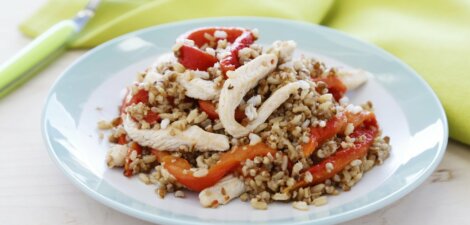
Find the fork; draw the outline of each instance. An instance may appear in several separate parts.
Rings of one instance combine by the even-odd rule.
[[[97,8],[100,3],[100,0],[90,0],[83,10],[79,11],[74,18],[62,21],[54,25],[35,39],[11,58],[0,65],[0,99],[25,82],[47,63],[64,51],[68,44],[83,28],[86,24],[94,15]]]

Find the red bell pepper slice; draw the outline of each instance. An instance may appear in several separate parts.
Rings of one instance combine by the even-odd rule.
[[[219,118],[219,116],[217,112],[216,113],[216,108],[214,104],[210,101],[200,100],[198,100],[198,104],[201,110],[203,111],[207,114],[210,119],[214,120]]]
[[[117,144],[123,145],[127,144],[127,141],[126,134],[122,134],[118,137],[117,142]]]
[[[214,120],[219,119],[219,116],[217,112],[216,111],[215,105],[212,102],[203,100],[199,100],[198,103],[198,104],[202,111],[203,111],[207,114],[210,119]],[[239,122],[241,122],[246,116],[244,112],[238,108],[237,108],[235,112],[235,119]]]
[[[132,162],[132,159],[131,161],[130,156],[134,150],[137,154],[137,157],[141,157],[142,153],[142,147],[136,143],[135,142],[131,142],[133,143],[130,143],[127,154],[125,158],[124,170],[123,174],[127,177],[129,177],[133,175],[133,169],[129,167]]]
[[[230,43],[234,43],[235,41],[246,29],[234,27],[209,27],[207,28],[201,28],[193,30],[187,33],[182,35],[179,39],[186,39],[194,41],[195,45],[200,48],[201,47],[205,44],[210,44],[208,39],[204,36],[206,33],[210,35],[215,38],[216,41],[220,39],[215,37],[215,32],[218,31],[224,31],[227,35],[226,40]],[[212,47],[216,47],[214,46],[209,46]]]
[[[191,46],[184,45],[179,48],[179,50],[175,53],[178,60],[178,62],[188,69],[195,70],[205,71],[210,67],[211,67],[218,61],[216,57],[207,53],[207,52],[203,51]]]
[[[154,125],[156,123],[161,121],[161,120],[160,116],[156,113],[150,110],[149,110],[145,116],[144,115],[144,120],[151,125]]]
[[[359,159],[366,155],[370,147],[373,143],[375,138],[379,133],[379,129],[375,117],[372,117],[365,121],[363,125],[355,130],[350,137],[357,138],[364,135],[365,139],[357,142],[351,147],[339,150],[333,155],[308,169],[307,171],[311,173],[313,177],[312,182],[308,183],[303,179],[299,181],[293,186],[284,190],[284,192],[288,192],[304,186],[318,184],[323,182],[328,179],[332,178],[333,176],[341,171],[350,163],[355,159]],[[328,170],[326,164],[330,162],[333,166],[333,170]]]
[[[355,127],[360,125],[365,121],[376,117],[372,112],[363,111],[359,113],[355,114],[348,112],[343,113],[336,116],[332,118],[327,122],[325,127],[312,127],[310,133],[310,141],[302,146],[303,148],[303,152],[305,157],[309,157],[317,148],[319,146],[329,139],[333,138],[336,134],[344,132],[345,129],[348,123],[352,123]]]
[[[347,90],[347,88],[341,80],[336,76],[328,76],[324,78],[314,78],[313,81],[318,82],[318,81],[322,81],[326,83],[327,84],[328,92],[332,94],[336,101],[338,101],[343,97]]]
[[[129,89],[127,89],[120,108],[120,114],[122,115],[127,107],[133,104],[137,104],[141,102],[145,104],[148,104],[148,92],[142,89],[137,91],[127,103],[126,101],[129,94],[130,96],[130,92]]]
[[[194,41],[195,46],[191,46],[184,44],[175,53],[175,55],[180,63],[188,69],[197,70],[206,70],[217,62],[217,58],[200,49],[198,49],[205,45],[215,48],[216,42],[223,38],[215,38],[215,32],[218,31],[223,31],[228,35],[223,39],[227,39],[227,42],[232,43],[229,55],[221,61],[221,68],[224,74],[228,71],[236,69],[240,64],[238,60],[238,51],[243,48],[247,47],[255,41],[256,37],[248,30],[242,28],[230,27],[211,27],[209,28],[202,28],[194,30],[184,34],[178,38],[178,41],[184,43],[184,39],[190,40]],[[213,41],[209,40],[205,37],[205,33],[211,35],[215,39]]]
[[[265,156],[270,152],[273,156],[277,151],[263,143],[259,143],[251,146],[239,146],[228,152],[221,154],[219,161],[209,169],[207,174],[204,176],[194,176],[189,162],[182,158],[172,156],[167,152],[155,150],[153,148],[152,152],[157,158],[157,159],[169,173],[173,175],[179,183],[183,185],[190,190],[199,192],[208,187],[211,187],[229,173],[237,169],[238,166],[247,159],[252,159],[257,156]]]
[[[129,90],[123,100],[123,102],[120,108],[120,112],[121,116],[125,111],[125,108],[131,105],[140,103],[147,104],[149,103],[148,91],[144,90],[145,89],[140,89],[135,93],[129,101],[130,102],[125,102],[128,94],[129,94]],[[149,110],[143,119],[148,123],[152,125],[161,120],[158,114],[150,110]]]
[[[133,104],[137,104],[143,102],[141,103],[148,104],[149,100],[148,93],[149,92],[143,89],[139,89],[132,97],[130,100],[126,105],[129,106]]]
[[[223,58],[221,62],[220,63],[221,69],[225,77],[227,78],[225,74],[229,71],[232,71],[236,69],[240,66],[240,63],[238,57],[238,52],[242,49],[250,46],[256,39],[256,37],[249,31],[244,31],[233,43],[230,49],[230,54]]]

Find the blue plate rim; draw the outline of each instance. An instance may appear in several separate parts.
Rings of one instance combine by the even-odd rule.
[[[116,42],[159,28],[169,27],[184,24],[193,24],[215,22],[256,20],[256,22],[279,23],[287,24],[292,23],[296,23],[305,27],[312,26],[318,29],[327,31],[363,44],[368,45],[376,51],[391,59],[396,63],[402,66],[413,74],[419,81],[432,95],[438,109],[439,114],[443,124],[443,133],[442,140],[437,148],[438,153],[424,170],[421,176],[412,183],[406,185],[387,196],[379,200],[355,209],[340,213],[314,221],[323,224],[338,223],[348,221],[369,214],[387,206],[408,194],[415,189],[425,181],[437,167],[442,159],[448,143],[448,121],[442,104],[435,93],[429,85],[415,70],[392,54],[372,43],[366,42],[358,38],[341,31],[320,25],[297,20],[282,19],[278,18],[249,16],[234,16],[232,17],[217,17],[194,19],[190,19],[153,26],[128,33],[109,40],[90,50],[81,56],[66,68],[54,82],[51,87],[44,102],[45,106],[54,92],[56,86],[60,81],[68,72],[72,68],[90,55]],[[167,224],[190,224],[199,225],[210,224],[211,222],[202,220],[198,221],[192,221],[181,219],[170,218],[156,214],[150,215],[106,197],[95,191],[83,183],[71,176],[62,165],[63,163],[55,153],[46,126],[46,107],[43,107],[41,118],[41,127],[42,135],[47,147],[48,153],[54,162],[71,182],[82,191],[97,201],[122,213],[153,223],[157,222]],[[314,222],[312,221],[292,221],[288,224],[304,225]],[[254,222],[258,224],[263,222]]]

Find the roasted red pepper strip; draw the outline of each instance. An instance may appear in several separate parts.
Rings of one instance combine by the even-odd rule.
[[[136,151],[137,155],[137,157],[141,157],[142,153],[142,147],[136,143],[135,142],[131,142],[129,146],[127,154],[125,158],[124,171],[125,172],[123,172],[125,176],[129,177],[133,175],[133,169],[129,167],[132,162],[132,159],[131,161],[130,157],[133,151]]]
[[[117,142],[117,144],[123,145],[127,144],[127,141],[126,134],[122,134],[118,137]]]
[[[215,38],[213,39],[216,41],[222,38],[219,38],[215,37],[215,32],[218,31],[224,31],[227,35],[226,40],[230,43],[234,43],[235,41],[246,29],[234,27],[211,27],[207,28],[200,28],[189,32],[189,34],[184,34],[181,38],[189,39],[190,40],[194,41],[194,42],[196,46],[201,47],[205,44],[210,44],[210,40],[208,40],[205,36],[206,33],[210,35]],[[212,47],[216,47],[214,46],[209,46]]]
[[[179,48],[179,50],[175,53],[178,60],[178,62],[188,69],[205,71],[210,67],[211,67],[218,61],[216,57],[207,53],[207,52],[203,51],[191,46],[184,45]]]
[[[264,156],[270,153],[273,155],[277,152],[262,142],[252,146],[237,147],[229,152],[222,153],[218,162],[210,168],[205,176],[194,176],[189,162],[182,158],[172,156],[167,152],[152,150],[152,154],[156,156],[158,161],[163,164],[165,169],[176,178],[176,180],[187,188],[191,190],[199,192],[208,187],[211,187],[229,173],[233,171],[243,162],[248,159],[252,159],[257,156]]]
[[[209,101],[200,100],[199,99],[198,104],[202,111],[204,111],[208,116],[211,120],[219,119],[219,116],[213,103]],[[244,112],[238,108],[237,108],[235,112],[235,119],[239,122],[243,120],[246,116]]]
[[[210,101],[200,100],[198,100],[198,104],[201,110],[203,111],[207,114],[210,119],[214,120],[219,118],[219,116],[217,112],[216,113],[216,108],[214,104]]]
[[[325,127],[312,127],[310,133],[311,133],[310,137],[310,141],[302,146],[304,155],[306,157],[310,156],[317,148],[319,146],[329,139],[333,138],[336,134],[344,132],[345,129],[348,123],[352,123],[355,127],[360,125],[366,120],[370,119],[375,118],[374,114],[366,111],[365,111],[355,114],[348,112],[340,114],[332,118],[327,122]]]
[[[145,104],[149,103],[148,102],[148,92],[144,90],[140,90],[135,94],[132,97],[129,101],[130,102],[126,102],[127,98],[130,93],[129,89],[127,89],[120,108],[120,114],[122,115],[127,107],[133,104],[137,104],[141,102],[142,102]]]
[[[238,57],[238,52],[242,49],[250,46],[256,39],[256,37],[249,31],[244,31],[233,43],[230,49],[230,53],[228,56],[224,57],[220,63],[221,69],[225,77],[227,78],[226,73],[226,72],[235,70],[236,69],[240,66],[240,63]]]
[[[174,53],[180,63],[188,69],[205,71],[212,66],[218,61],[216,57],[211,55],[206,52],[198,49],[205,45],[215,48],[218,40],[223,38],[217,38],[215,34],[216,31],[224,31],[227,35],[222,39],[226,39],[228,43],[232,43],[230,50],[230,54],[221,61],[221,68],[224,74],[228,71],[236,69],[240,64],[238,60],[238,51],[243,48],[247,47],[253,43],[257,38],[248,30],[242,28],[226,27],[213,27],[209,28],[202,28],[194,30],[179,37],[178,40],[183,43],[185,39],[194,41],[195,46],[191,46],[184,44]],[[212,40],[206,39],[206,34],[212,35],[213,39]]]
[[[148,91],[144,90],[145,89],[140,89],[133,95],[129,102],[126,103],[126,106],[131,106],[129,105],[141,103],[148,104],[149,100],[148,95]]]
[[[360,159],[367,154],[368,150],[373,143],[375,138],[379,134],[379,129],[375,117],[372,117],[364,122],[363,126],[357,128],[350,136],[354,138],[357,138],[364,135],[365,139],[364,140],[356,142],[353,147],[338,150],[334,155],[329,157],[318,164],[313,166],[309,169],[307,171],[311,173],[313,177],[312,182],[308,183],[303,179],[299,181],[293,186],[283,191],[288,192],[297,188],[309,185],[313,185],[321,183],[330,178],[341,171],[351,162],[356,159]],[[333,165],[333,169],[329,171],[326,166],[327,163],[331,163]]]
[[[156,113],[150,110],[149,110],[145,116],[144,115],[144,120],[151,125],[154,125],[156,123],[161,121],[161,120],[160,116]]]
[[[328,76],[324,78],[314,78],[313,81],[318,82],[316,81],[321,81],[325,82],[330,93],[332,94],[336,101],[338,101],[343,97],[347,90],[347,88],[341,80],[336,76]]]
[[[141,89],[140,88],[132,97],[129,101],[130,102],[125,102],[127,97],[128,93],[126,95],[123,100],[123,102],[120,108],[120,114],[124,113],[126,108],[131,105],[141,103],[148,104],[149,102],[148,91]],[[155,124],[155,123],[160,121],[160,118],[158,114],[150,110],[149,110],[143,119],[148,123],[151,125]]]

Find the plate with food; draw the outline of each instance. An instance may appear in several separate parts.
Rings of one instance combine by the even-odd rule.
[[[220,18],[187,21],[148,28],[116,38],[88,52],[67,69],[56,81],[50,92],[43,111],[43,134],[52,158],[69,178],[83,191],[102,203],[127,214],[155,223],[168,224],[332,224],[352,219],[380,209],[406,195],[426,179],[441,161],[447,142],[447,122],[441,104],[431,89],[413,70],[385,51],[325,27],[287,20],[260,18]]]

